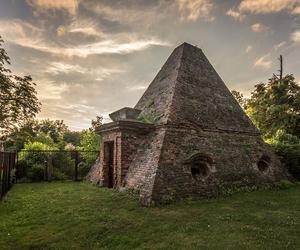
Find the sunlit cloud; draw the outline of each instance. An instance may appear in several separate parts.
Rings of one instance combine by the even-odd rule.
[[[209,21],[213,21],[214,19],[215,18],[211,16],[211,10],[212,12],[214,6],[211,0],[177,0],[178,8],[180,13],[183,20],[195,21],[199,18],[203,18],[205,20]]]
[[[16,20],[14,21],[0,21],[0,32],[5,35],[5,39],[11,43],[16,44],[20,46],[25,47],[59,56],[78,57],[86,57],[91,55],[112,54],[126,54],[146,49],[152,46],[169,46],[172,44],[160,40],[156,38],[140,38],[136,35],[118,34],[114,36],[107,37],[107,39],[99,42],[88,43],[80,45],[61,44],[49,43],[46,38],[44,38],[41,30],[29,24]],[[14,25],[14,29],[10,28]]]
[[[264,14],[277,13],[282,11],[286,11],[291,14],[299,14],[300,12],[300,1],[298,0],[242,0],[237,8],[232,8],[227,11],[227,15],[231,16],[237,20],[239,20],[239,16],[242,16],[246,14]]]
[[[226,13],[227,16],[230,16],[234,18],[236,20],[241,21],[245,20],[243,19],[246,17],[239,12],[233,9],[229,9]]]
[[[254,64],[255,67],[259,67],[265,69],[270,69],[272,66],[272,62],[269,58],[269,55],[264,55],[266,56],[263,56],[257,59]]]
[[[83,35],[90,36],[99,37],[103,37],[106,35],[101,31],[99,30],[95,21],[89,20],[90,19],[76,18],[71,24],[64,26],[62,26],[62,25],[57,28],[57,33],[59,37],[68,33],[79,33]]]
[[[300,15],[300,6],[299,6],[295,8],[294,8],[292,12],[293,15]]]
[[[82,1],[81,4],[84,8],[96,14],[100,17],[108,20],[112,22],[117,22],[123,25],[125,24],[129,24],[131,25],[136,24],[137,26],[148,27],[159,19],[166,17],[165,13],[167,10],[167,8],[174,7],[168,3],[168,5],[163,1],[158,1],[157,4],[151,4],[147,7],[136,4],[131,4],[125,1],[121,1],[115,4],[113,1],[106,3],[102,1]],[[143,3],[140,0],[139,3]]]
[[[257,13],[255,14],[264,13],[275,13],[279,12],[283,10],[287,10],[291,11],[296,8],[299,4],[299,0],[242,0],[238,8],[240,12],[245,13]]]
[[[267,31],[267,30],[270,28],[264,25],[259,23],[254,23],[256,24],[251,25],[251,30],[254,32],[259,33]]]
[[[69,74],[70,72],[85,73],[86,71],[85,69],[78,65],[69,64],[61,62],[51,62],[49,66],[45,71],[45,72],[54,74],[55,75],[62,73]]]
[[[291,40],[296,43],[300,43],[300,31],[296,31],[292,33],[291,36]]]
[[[246,48],[245,52],[248,53],[249,53],[253,50],[253,46],[249,45],[246,47]]]
[[[68,91],[69,88],[67,84],[66,83],[58,84],[51,80],[47,79],[38,79],[37,89],[38,97],[41,101],[52,100],[58,100],[62,99],[62,95],[64,92]]]
[[[278,50],[286,45],[286,42],[284,41],[282,42],[281,42],[277,44],[276,44],[273,46],[274,50]]]
[[[79,0],[27,0],[27,3],[33,7],[38,9],[39,10],[51,10],[49,9],[58,10],[64,10],[68,12],[73,15],[75,15],[77,11],[79,2]]]
[[[132,86],[128,86],[127,89],[129,91],[137,91],[146,90],[147,86],[141,85],[130,85]]]

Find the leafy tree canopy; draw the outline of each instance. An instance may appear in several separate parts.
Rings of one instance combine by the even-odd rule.
[[[35,120],[31,119],[33,120],[28,120],[19,126],[10,129],[8,134],[5,137],[5,141],[4,145],[6,150],[19,150],[23,148],[26,142],[31,142],[36,140],[39,141],[42,137],[46,137],[53,143],[59,143],[63,141],[64,134],[69,131],[67,126],[65,125],[63,121],[59,120]],[[62,149],[65,145],[61,145]],[[45,139],[47,138],[42,138]]]
[[[267,84],[263,83],[257,84],[250,98],[246,103],[245,107],[248,114],[258,128],[263,131],[265,138],[270,138],[275,135],[278,130],[283,130],[290,134],[300,138],[300,86],[297,84],[293,75],[289,74],[280,79],[274,75]]]
[[[86,130],[82,132],[80,139],[80,147],[78,147],[82,150],[89,151],[98,151],[100,148],[100,136],[93,131],[87,130]]]
[[[270,78],[268,83],[263,83],[257,84],[249,99],[245,98],[239,91],[232,91],[233,95],[249,116],[258,129],[262,131],[265,139],[269,139],[275,136],[278,131],[283,131],[287,134],[300,138],[300,87],[296,82],[294,77],[292,74],[288,74],[281,79],[274,75]]]
[[[31,76],[25,76],[23,77],[15,75],[5,66],[10,64],[10,59],[5,50],[2,46],[3,41],[0,35],[0,131],[2,135],[8,130],[21,124],[25,121],[34,117],[40,110],[40,104],[36,95],[35,84],[32,80]]]

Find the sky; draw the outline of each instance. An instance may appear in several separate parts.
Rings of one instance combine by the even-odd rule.
[[[284,62],[284,73],[292,73],[300,83],[300,0],[127,0],[0,0],[0,34],[5,42],[4,46],[11,59],[11,70],[20,75],[31,75],[35,81],[39,99],[43,107],[37,117],[63,120],[73,130],[80,130],[90,127],[90,120],[101,114],[108,122],[108,114],[125,106],[133,107],[151,82],[175,47],[184,42],[188,42],[201,48],[226,84],[229,89],[241,91],[245,96],[249,96],[255,84],[267,81],[279,68],[278,57],[282,53]]]

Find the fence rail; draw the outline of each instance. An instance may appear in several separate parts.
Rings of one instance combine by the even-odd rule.
[[[0,200],[6,194],[13,184],[15,180],[14,181],[14,177],[16,158],[16,153],[12,152],[0,152]]]
[[[78,151],[56,150],[22,150],[17,153],[16,178],[18,182],[29,181],[40,181],[63,180],[73,180],[75,181],[83,179],[87,174],[92,165],[94,164],[99,154],[99,151]]]

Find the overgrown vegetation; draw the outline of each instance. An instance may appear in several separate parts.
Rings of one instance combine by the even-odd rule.
[[[13,249],[298,249],[300,245],[300,216],[299,212],[300,202],[300,186],[295,186],[277,190],[261,190],[248,193],[242,192],[226,197],[216,199],[188,200],[161,207],[145,208],[136,201],[128,198],[126,194],[113,191],[104,188],[100,189],[87,183],[59,182],[49,183],[21,184],[15,185],[5,198],[0,207],[0,249],[6,250]]]
[[[70,131],[63,121],[59,120],[29,120],[19,126],[14,128],[5,138],[4,146],[6,151],[18,151],[17,178],[26,181],[40,181],[45,179],[48,166],[52,166],[53,172],[51,176],[52,179],[71,179],[74,175],[75,160],[72,151],[100,151],[100,136],[95,133],[95,129],[103,119],[98,117],[92,121],[91,128],[79,132],[75,131]],[[80,152],[79,155],[80,162],[78,166],[80,173],[86,173],[94,163],[97,157],[97,153],[87,152]],[[69,153],[62,151],[71,151]],[[50,151],[58,151],[56,152],[48,152]]]
[[[293,75],[289,74],[282,76],[282,71],[280,71],[280,76],[274,75],[269,79],[268,83],[262,83],[255,85],[255,89],[252,93],[250,98],[244,98],[240,92],[236,91],[232,91],[232,93],[251,119],[258,129],[262,131],[264,140],[272,146],[290,172],[296,179],[300,180],[300,86],[297,84]]]

